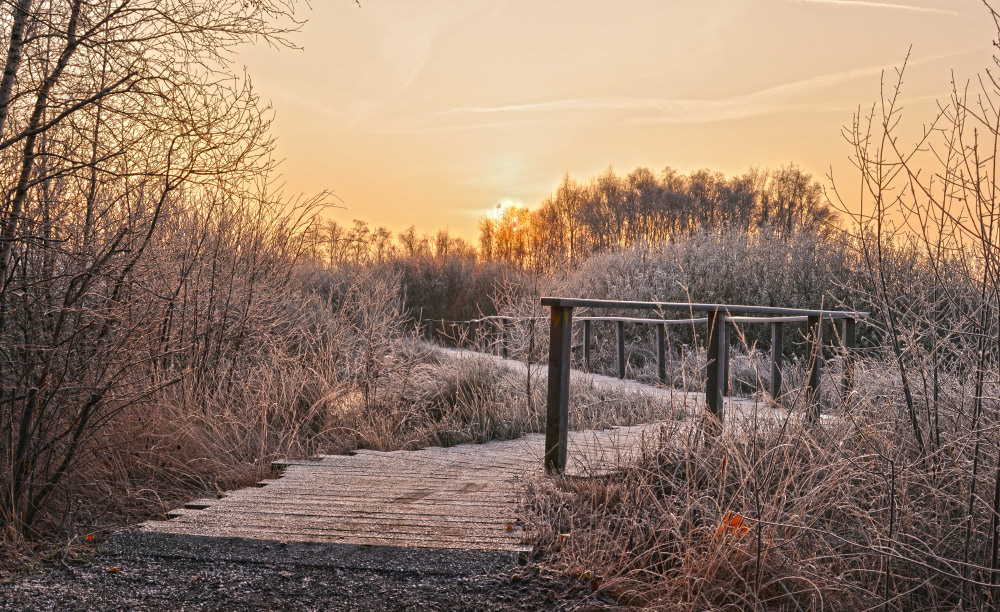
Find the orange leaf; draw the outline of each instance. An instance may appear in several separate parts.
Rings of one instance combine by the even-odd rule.
[[[112,567],[107,570],[107,573],[118,573],[120,572],[119,568],[115,567]]]
[[[735,536],[740,536],[749,532],[749,527],[747,523],[739,514],[727,512],[717,530],[716,537],[721,537],[727,532]]]
[[[87,541],[91,541],[94,539],[94,535],[92,534],[88,534],[85,536],[85,540]]]

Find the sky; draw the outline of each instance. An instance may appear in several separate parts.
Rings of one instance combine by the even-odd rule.
[[[858,110],[878,101],[883,70],[891,81],[909,52],[902,99],[906,119],[913,127],[934,117],[935,100],[948,97],[953,77],[961,85],[993,64],[996,27],[980,0],[627,0],[619,2],[587,0],[359,0],[316,0],[298,16],[307,21],[291,40],[301,48],[244,47],[235,61],[248,72],[259,95],[272,106],[285,195],[332,190],[330,218],[342,223],[357,219],[398,232],[414,224],[423,233],[445,228],[474,240],[478,221],[499,203],[535,206],[555,189],[564,173],[585,181],[610,167],[623,174],[640,165],[658,171],[669,166],[686,173],[703,167],[735,175],[753,166],[774,167],[794,161],[826,185],[831,171],[839,186],[851,183],[850,149],[840,132]]]

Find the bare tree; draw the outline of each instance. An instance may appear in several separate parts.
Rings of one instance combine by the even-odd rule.
[[[271,280],[265,268],[279,257],[295,258],[295,236],[309,215],[288,217],[262,180],[271,170],[269,116],[245,77],[230,72],[229,57],[238,44],[261,41],[281,46],[297,24],[292,18],[294,5],[280,0],[249,3],[223,0],[192,4],[178,0],[58,0],[44,3],[20,0],[0,7],[8,48],[0,89],[0,513],[0,525],[15,534],[30,530],[67,476],[97,451],[95,434],[118,413],[197,371],[197,384],[223,383],[233,369],[227,353],[245,341],[260,298],[253,288]]]
[[[997,185],[997,156],[1000,151],[1000,84],[993,70],[986,69],[975,82],[963,86],[953,81],[950,98],[939,103],[938,112],[907,145],[901,95],[905,65],[883,86],[882,98],[866,112],[859,112],[844,134],[854,150],[853,160],[860,178],[858,195],[835,193],[839,209],[854,222],[851,240],[865,273],[865,289],[879,312],[873,322],[880,327],[901,388],[911,444],[893,453],[904,469],[938,471],[947,456],[964,478],[962,532],[958,542],[940,542],[934,551],[931,566],[955,564],[960,575],[960,606],[967,610],[1000,605],[1000,457],[1000,407],[996,400],[995,379],[1000,356],[1000,249],[1000,189]],[[951,400],[952,410],[943,410],[943,368],[971,391]],[[896,556],[906,562],[928,562],[903,539],[889,545],[909,549],[916,557]],[[989,483],[984,464],[991,453],[997,469]],[[999,27],[998,13],[987,5]],[[913,282],[918,275],[931,284]]]

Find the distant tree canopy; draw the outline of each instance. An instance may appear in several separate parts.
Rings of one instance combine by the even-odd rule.
[[[349,228],[331,220],[313,226],[307,231],[306,241],[309,246],[309,253],[314,261],[328,268],[332,268],[342,264],[382,264],[405,258],[457,258],[475,261],[477,257],[475,246],[460,237],[454,236],[446,229],[439,229],[434,235],[418,234],[414,225],[394,237],[392,232],[383,226],[373,229],[363,220],[354,220]]]
[[[460,237],[454,236],[445,228],[432,234],[421,234],[412,226],[394,236],[386,227],[371,228],[365,221],[355,220],[349,227],[330,221],[312,226],[306,234],[306,255],[319,269],[314,277],[314,286],[337,303],[341,302],[356,276],[371,274],[385,278],[397,278],[401,289],[403,305],[409,316],[416,320],[439,319],[464,320],[497,313],[497,296],[509,288],[523,286],[526,274],[504,261],[490,262],[479,261],[475,247]]]
[[[753,168],[740,176],[730,177],[708,170],[699,170],[685,176],[669,166],[658,175],[647,168],[637,168],[625,176],[618,175],[610,168],[587,183],[580,183],[566,174],[555,192],[533,210],[526,207],[510,207],[499,210],[496,217],[485,217],[480,220],[479,255],[482,260],[506,262],[527,270],[543,272],[565,265],[577,265],[592,254],[629,246],[640,241],[659,242],[704,231],[716,231],[726,228],[742,230],[749,233],[765,230],[779,236],[803,232],[824,236],[836,226],[836,216],[824,199],[821,185],[793,163],[776,170]]]

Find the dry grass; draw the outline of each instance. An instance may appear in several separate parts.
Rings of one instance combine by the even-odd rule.
[[[961,390],[948,397],[948,439],[937,454],[922,459],[913,444],[898,386],[878,363],[859,371],[859,393],[835,407],[819,426],[808,426],[798,418],[801,406],[792,408],[787,419],[774,419],[768,405],[741,421],[730,421],[719,438],[705,439],[691,423],[676,422],[633,464],[610,478],[535,481],[527,492],[525,519],[540,559],[553,570],[591,582],[591,587],[624,603],[653,609],[830,610],[887,608],[895,610],[950,609],[961,603],[964,580],[967,604],[974,610],[997,604],[997,589],[988,586],[989,524],[991,513],[987,503],[976,504],[971,521],[967,521],[969,488],[975,454],[995,458],[998,428],[995,416],[983,427],[982,445],[962,425]],[[968,571],[962,572],[966,529],[970,528]],[[992,496],[992,490],[980,483],[982,497]]]
[[[271,462],[280,458],[344,453],[356,449],[397,450],[511,439],[544,429],[545,389],[540,367],[535,366],[529,402],[524,368],[504,367],[488,356],[454,358],[405,331],[396,279],[359,274],[332,300],[315,291],[290,305],[280,335],[271,335],[232,384],[219,386],[189,377],[160,391],[148,401],[119,413],[96,434],[80,465],[63,488],[40,538],[59,549],[86,533],[109,531],[129,523],[161,515],[184,501],[247,485],[271,475]],[[670,407],[642,395],[574,382],[573,393],[579,402],[571,421],[575,428],[594,428],[641,423],[670,417]]]

